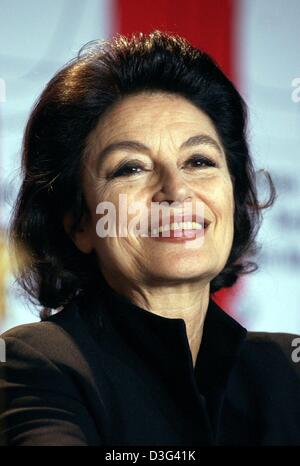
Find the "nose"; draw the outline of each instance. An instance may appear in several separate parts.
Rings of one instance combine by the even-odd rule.
[[[163,202],[171,203],[175,202],[182,203],[186,201],[192,200],[192,194],[191,190],[184,180],[182,179],[182,175],[179,168],[175,167],[169,167],[164,169],[160,177],[159,183],[159,187],[153,196],[153,202]]]

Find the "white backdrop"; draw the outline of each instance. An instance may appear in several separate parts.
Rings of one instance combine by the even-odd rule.
[[[300,77],[300,2],[296,0],[242,0],[236,30],[236,60],[242,92],[249,106],[250,116],[249,132],[251,149],[257,168],[267,168],[272,175],[277,189],[278,198],[273,208],[265,214],[265,219],[259,237],[263,246],[259,257],[260,271],[247,277],[238,308],[241,316],[248,327],[259,330],[282,331],[300,333],[300,103],[292,100],[293,87],[292,82],[296,77]]]

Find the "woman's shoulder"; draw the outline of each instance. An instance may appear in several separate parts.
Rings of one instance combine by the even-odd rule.
[[[71,302],[60,311],[44,320],[37,322],[20,325],[12,328],[4,332],[1,337],[6,349],[6,362],[18,361],[22,361],[27,364],[46,361],[46,360],[59,367],[78,368],[85,363],[84,347],[88,345],[90,340],[89,335],[85,327],[75,302]]]
[[[1,334],[1,338],[5,341],[12,339],[20,340],[27,344],[40,347],[47,346],[54,337],[56,340],[60,338],[67,338],[68,333],[63,331],[64,324],[67,323],[72,326],[72,322],[75,323],[77,311],[76,307],[71,303],[60,311],[43,320],[36,322],[23,324],[10,328]]]
[[[262,332],[248,331],[246,341],[249,345],[257,348],[261,347],[266,348],[273,348],[283,352],[290,356],[293,351],[298,349],[300,354],[300,335],[288,333],[278,332]]]
[[[2,340],[5,344],[6,359],[0,365],[0,434],[6,438],[0,438],[0,444],[11,445],[78,445],[97,444],[100,440],[93,420],[87,408],[92,401],[101,414],[101,401],[97,401],[98,386],[95,381],[95,373],[90,366],[88,356],[89,342],[76,308],[68,305],[62,310],[44,321],[17,326],[2,334]],[[100,381],[103,381],[102,371],[98,371]]]
[[[249,361],[250,364],[266,375],[272,372],[277,375],[292,372],[300,377],[300,335],[287,333],[275,332],[257,332],[249,331],[244,346],[242,359]]]
[[[248,331],[247,337],[247,341],[256,344],[263,344],[267,343],[276,344],[284,348],[291,345],[293,341],[297,339],[300,340],[300,334],[296,334],[280,332],[274,332],[252,331]]]

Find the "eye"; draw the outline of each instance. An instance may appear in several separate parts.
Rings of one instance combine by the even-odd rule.
[[[207,157],[199,154],[195,154],[191,158],[190,157],[186,163],[188,165],[190,165],[195,168],[201,168],[212,167],[216,167],[217,165],[214,161]]]
[[[144,168],[140,163],[134,162],[129,162],[131,163],[126,163],[122,165],[113,172],[109,177],[110,178],[122,177],[135,175],[141,172]]]

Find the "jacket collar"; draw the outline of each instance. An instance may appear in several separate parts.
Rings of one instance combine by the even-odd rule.
[[[125,354],[119,352],[118,357],[126,357],[126,349],[130,351],[133,357],[162,378],[175,397],[181,398],[183,393],[187,393],[187,384],[190,384],[190,389],[198,394],[199,402],[206,404],[213,430],[217,430],[218,421],[228,379],[248,331],[227,314],[210,298],[209,305],[204,324],[202,340],[194,368],[187,337],[184,319],[178,318],[170,319],[153,313],[137,306],[125,297],[120,295],[105,283],[91,293],[89,297],[92,301],[88,307],[96,319],[94,323],[97,328],[102,327],[102,336],[105,340],[105,334],[115,335],[118,341],[122,341]]]
[[[218,423],[223,400],[225,395],[227,383],[232,370],[238,358],[239,353],[247,336],[247,330],[231,317],[227,314],[211,299],[204,324],[203,335],[195,367],[195,375],[199,389],[206,399],[208,408],[213,426],[217,430]]]
[[[188,342],[186,332],[185,323],[182,318],[169,318],[158,315],[133,304],[128,298],[115,291],[105,283],[92,291],[93,308],[98,312],[101,324],[108,319],[116,326],[124,336],[128,335],[132,345],[137,338],[142,346],[135,348],[143,352],[143,346],[151,343],[150,353],[157,353],[158,348],[150,341],[152,337],[161,345],[167,347],[174,342],[178,343],[178,337],[184,348]],[[198,376],[201,391],[207,392],[216,385],[223,387],[226,383],[228,373],[232,367],[241,346],[247,335],[247,330],[217,305],[211,298],[204,324],[203,333],[200,349],[193,370]],[[158,354],[160,360],[164,354]],[[192,368],[192,358],[190,353],[190,360]]]

